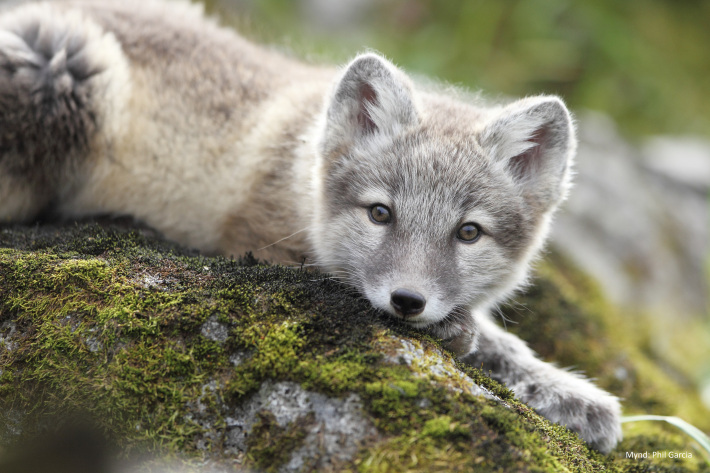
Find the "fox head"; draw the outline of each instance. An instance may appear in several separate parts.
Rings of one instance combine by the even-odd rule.
[[[565,197],[570,184],[570,169],[576,146],[572,118],[560,98],[548,96],[526,98],[503,107],[483,108],[436,94],[418,93],[404,73],[377,54],[363,54],[351,62],[336,81],[320,122],[315,190],[314,224],[309,235],[318,265],[351,283],[376,307],[394,315],[417,327],[431,327],[441,337],[449,337],[469,321],[471,311],[488,307],[506,297],[525,280],[529,264],[543,244],[553,212]]]

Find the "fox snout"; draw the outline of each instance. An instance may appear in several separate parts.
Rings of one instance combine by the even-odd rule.
[[[415,291],[404,288],[399,288],[391,293],[390,304],[398,315],[405,317],[415,316],[423,312],[427,302],[425,297],[421,294]]]

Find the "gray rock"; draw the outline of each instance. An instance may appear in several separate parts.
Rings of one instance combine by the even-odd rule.
[[[17,332],[17,328],[15,322],[10,320],[5,322],[0,325],[0,350],[13,351],[15,347],[15,343],[13,339]]]
[[[449,356],[439,349],[432,349],[433,353],[428,354],[420,347],[415,346],[413,342],[401,338],[395,337],[402,345],[393,356],[384,357],[386,362],[404,364],[408,366],[415,364],[425,369],[431,377],[437,378],[445,383],[450,380],[456,380],[459,386],[450,386],[451,389],[460,392],[464,390],[475,396],[480,395],[505,405],[505,403],[487,389],[477,384],[468,376],[456,368]]]
[[[201,334],[205,337],[213,341],[215,341],[221,344],[227,340],[229,334],[228,327],[224,324],[219,322],[216,315],[212,315],[202,324],[201,329]]]
[[[648,139],[640,147],[629,144],[618,134],[615,124],[604,115],[589,113],[581,115],[578,125],[580,143],[576,167],[575,186],[553,226],[553,242],[594,276],[613,300],[625,306],[680,315],[704,313],[707,297],[704,270],[705,259],[708,252],[708,190],[710,186],[710,142],[698,139],[664,137]]]
[[[279,426],[286,427],[313,414],[313,421],[307,424],[307,433],[302,446],[293,452],[290,459],[282,467],[280,471],[307,471],[332,467],[352,459],[365,440],[377,435],[375,428],[362,413],[361,400],[354,393],[343,399],[331,398],[322,394],[304,390],[300,385],[290,382],[267,383],[263,384],[258,392],[243,406],[233,412],[229,418],[229,432],[226,444],[230,447],[242,452],[247,450],[247,439],[252,428],[258,419],[257,414],[266,411],[272,414]]]

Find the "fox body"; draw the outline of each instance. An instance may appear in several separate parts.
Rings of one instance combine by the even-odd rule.
[[[487,310],[507,297],[525,281],[530,263],[543,245],[552,215],[567,193],[576,143],[571,117],[560,99],[550,96],[531,97],[495,108],[415,86],[405,73],[377,54],[361,54],[341,69],[304,64],[257,46],[204,18],[196,5],[145,1],[133,2],[60,1],[22,5],[0,15],[0,222],[30,221],[46,215],[69,219],[98,214],[130,215],[161,231],[166,237],[209,253],[236,255],[251,251],[260,258],[282,263],[311,262],[352,284],[376,307],[444,339],[460,358],[488,371],[544,416],[576,431],[594,447],[607,453],[621,438],[618,400],[582,377],[540,361],[521,340],[497,327]]]

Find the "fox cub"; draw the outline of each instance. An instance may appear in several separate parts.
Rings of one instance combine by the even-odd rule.
[[[199,7],[185,3],[77,0],[27,4],[4,10],[0,16],[0,222],[26,222],[45,216],[69,219],[98,214],[130,215],[161,231],[166,237],[213,254],[239,255],[252,250],[257,257],[287,264],[307,260],[353,285],[376,307],[440,337],[463,360],[487,371],[549,420],[569,427],[596,449],[608,453],[621,438],[619,400],[578,375],[540,361],[522,341],[498,327],[487,314],[490,307],[505,299],[523,282],[546,237],[552,215],[568,191],[576,142],[572,119],[561,99],[551,96],[531,97],[493,108],[416,86],[403,72],[377,53],[361,54],[341,69],[307,65],[257,46],[204,18]]]

